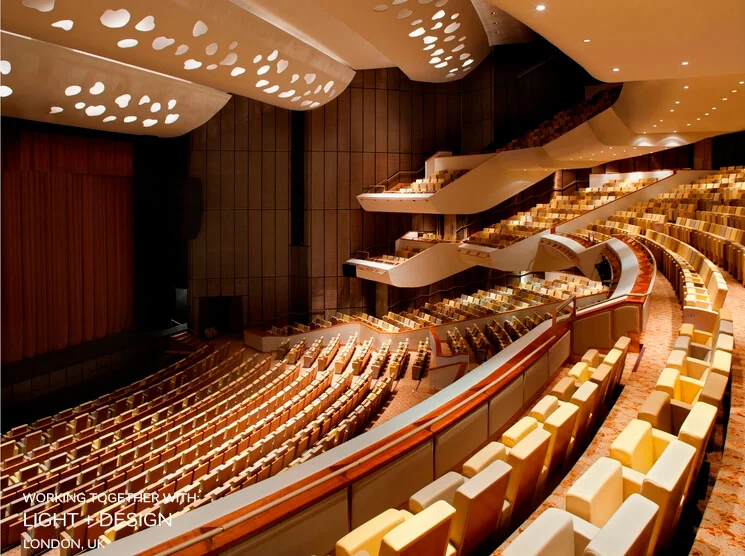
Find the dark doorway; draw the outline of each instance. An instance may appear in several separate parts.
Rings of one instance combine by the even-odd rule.
[[[202,323],[204,329],[211,328],[215,328],[219,334],[223,334],[238,333],[242,331],[243,325],[243,310],[241,297],[233,296],[223,296],[219,297],[210,297],[204,298],[206,306]]]

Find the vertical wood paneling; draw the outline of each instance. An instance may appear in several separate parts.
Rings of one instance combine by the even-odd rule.
[[[234,97],[220,113],[190,135],[189,173],[204,180],[205,226],[189,247],[189,281],[192,296],[217,295],[239,296],[232,309],[244,308],[243,321],[248,326],[268,326],[306,318],[293,314],[299,306],[321,316],[338,311],[375,310],[375,286],[365,281],[343,277],[343,263],[358,251],[376,246],[391,246],[395,239],[411,229],[438,229],[437,217],[364,213],[355,198],[367,188],[402,170],[419,170],[428,156],[439,150],[457,150],[461,142],[460,131],[462,82],[437,85],[412,82],[397,69],[359,71],[349,88],[328,104],[305,113],[305,163],[304,167],[306,247],[290,247],[290,112],[242,97]],[[490,97],[478,86],[472,86],[477,116],[491,115]]]

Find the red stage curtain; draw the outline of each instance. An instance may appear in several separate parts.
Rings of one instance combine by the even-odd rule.
[[[55,133],[11,131],[6,136],[4,128],[2,187],[2,360],[6,363],[127,330],[133,326],[133,239],[132,146],[129,142]]]

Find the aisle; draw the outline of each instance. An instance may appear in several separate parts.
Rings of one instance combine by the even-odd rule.
[[[547,508],[552,507],[564,509],[564,499],[567,489],[598,459],[609,454],[610,444],[636,415],[639,406],[654,388],[659,374],[664,366],[682,321],[682,311],[676,295],[670,284],[662,274],[658,271],[651,295],[652,308],[646,330],[640,340],[645,349],[638,369],[631,376],[638,354],[632,353],[628,355],[622,381],[624,386],[614,406],[584,453],[565,477],[552,493],[526,521],[493,554],[500,554],[505,547],[536,518]]]
[[[723,454],[719,451],[710,454],[706,457],[712,467],[712,475],[709,479],[710,498],[703,511],[703,518],[690,554],[704,556],[745,554],[745,460],[745,393],[743,363],[745,359],[745,288],[731,277],[729,273],[722,271],[729,289],[725,306],[733,312],[735,333],[735,351],[733,355],[730,414],[726,435],[726,443]],[[720,427],[719,434],[715,434],[714,439],[721,451],[722,427]]]

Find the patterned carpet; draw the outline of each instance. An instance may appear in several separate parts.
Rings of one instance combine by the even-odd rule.
[[[743,346],[745,342],[745,318],[737,318],[745,313],[745,288],[723,272],[728,282],[729,292],[725,306],[731,309],[735,316],[736,352],[733,363],[732,406],[727,433],[727,446],[722,456],[724,425],[720,424],[714,435],[701,477],[709,470],[709,485],[700,487],[696,492],[701,498],[697,506],[688,505],[682,517],[675,545],[670,554],[730,555],[745,554],[745,463],[745,397],[743,393]],[[622,381],[623,387],[612,409],[586,450],[567,475],[537,510],[493,554],[500,554],[508,544],[548,507],[563,508],[566,490],[598,459],[609,454],[610,444],[636,415],[639,406],[654,388],[657,378],[667,359],[682,321],[682,312],[674,291],[665,277],[658,273],[652,293],[652,308],[646,330],[640,339],[644,349],[639,366],[632,374],[638,354],[629,353]]]

